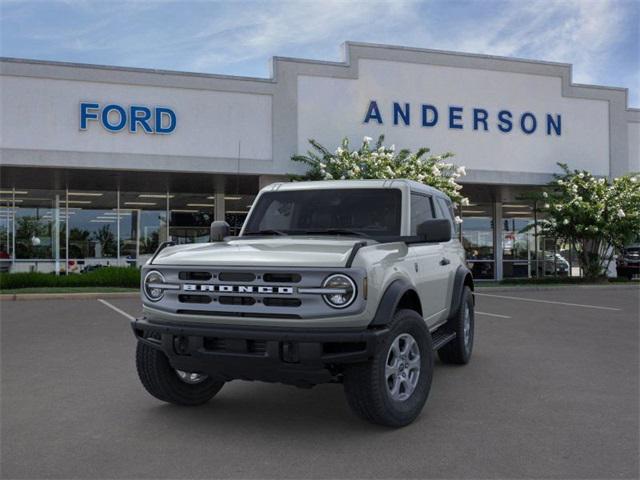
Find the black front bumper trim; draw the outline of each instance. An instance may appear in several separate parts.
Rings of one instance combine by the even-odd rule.
[[[184,371],[204,373],[226,381],[235,379],[256,380],[287,383],[305,386],[334,381],[339,374],[341,365],[366,361],[373,356],[388,331],[386,328],[374,329],[308,329],[298,331],[287,328],[269,328],[159,323],[146,318],[132,320],[131,325],[137,340],[164,352],[173,367]]]

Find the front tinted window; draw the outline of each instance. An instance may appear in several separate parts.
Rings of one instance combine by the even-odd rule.
[[[274,231],[292,235],[314,233],[333,233],[329,230],[348,230],[372,237],[400,236],[401,208],[401,192],[397,189],[322,189],[320,190],[311,190],[271,192],[263,194],[256,204],[246,227],[245,234]]]
[[[451,223],[452,231],[452,235],[455,236],[457,235],[455,224],[456,225],[454,217],[453,207],[452,207],[451,203],[441,198],[437,198],[437,202],[439,206],[442,218],[448,219]]]
[[[431,198],[425,195],[416,193],[411,193],[411,235],[417,235],[417,226],[427,220],[435,218],[432,205]]]

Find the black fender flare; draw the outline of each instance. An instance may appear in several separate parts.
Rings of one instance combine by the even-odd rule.
[[[459,265],[456,271],[453,285],[449,318],[453,318],[458,314],[462,301],[464,288],[467,284],[471,289],[473,293],[474,290],[473,277],[471,271],[464,265]]]
[[[410,290],[415,290],[413,286],[405,279],[396,279],[388,286],[381,299],[374,317],[369,326],[386,326],[393,318],[393,316],[401,299],[406,292]]]

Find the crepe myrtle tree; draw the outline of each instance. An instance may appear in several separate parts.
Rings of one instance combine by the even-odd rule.
[[[414,152],[407,149],[396,150],[394,144],[388,147],[384,145],[384,135],[380,135],[376,143],[372,144],[372,138],[365,136],[359,149],[351,149],[348,137],[343,139],[340,145],[333,153],[313,139],[309,139],[312,149],[305,155],[294,155],[291,160],[309,165],[309,170],[303,175],[291,175],[292,180],[338,180],[361,179],[411,179],[438,189],[447,194],[455,204],[465,206],[469,204],[468,199],[461,194],[462,186],[457,183],[457,179],[466,174],[465,166],[457,166],[447,161],[454,154],[428,155],[430,148],[423,147]],[[461,223],[460,218],[456,216],[456,222]]]
[[[540,210],[546,217],[540,224],[541,233],[571,244],[577,253],[579,263],[586,278],[593,279],[604,276],[615,252],[634,240],[640,232],[640,174],[631,174],[610,180],[595,177],[587,171],[571,170],[565,163],[558,163],[562,171],[541,194]]]

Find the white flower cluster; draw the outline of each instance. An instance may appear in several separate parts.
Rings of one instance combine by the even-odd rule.
[[[640,235],[640,176],[636,174],[613,179],[597,178],[585,171],[571,171],[565,164],[559,164],[564,172],[542,195],[543,233],[575,245],[578,251],[587,252],[578,256],[584,271],[596,271],[606,263],[608,253],[614,250],[610,247],[619,248]]]
[[[359,149],[351,150],[348,139],[344,139],[338,148],[331,152],[314,141],[310,141],[314,149],[305,156],[297,156],[292,159],[310,165],[310,171],[302,178],[331,180],[336,179],[383,179],[408,178],[432,186],[447,193],[454,203],[468,205],[468,199],[461,194],[462,186],[456,181],[467,173],[464,166],[457,166],[447,160],[454,155],[449,153],[428,156],[429,149],[423,148],[414,153],[407,150],[396,151],[395,144],[385,148],[382,136],[374,146],[372,137],[364,137]]]

